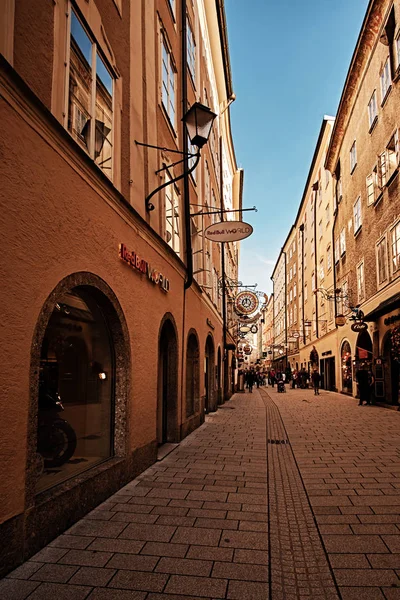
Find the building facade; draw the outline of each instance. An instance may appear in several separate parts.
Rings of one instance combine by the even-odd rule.
[[[3,541],[1,563],[5,572],[20,563],[156,460],[158,445],[179,441],[203,422],[205,412],[213,410],[232,393],[232,353],[223,330],[223,299],[217,289],[224,270],[237,279],[238,244],[222,247],[206,239],[204,229],[215,220],[241,208],[243,173],[237,168],[229,120],[229,105],[233,98],[223,2],[157,0],[149,3],[123,0],[58,0],[48,3],[11,0],[6,2],[0,34],[0,75],[3,160],[0,174],[4,191],[1,218],[3,269],[1,305],[5,325],[1,343],[3,398],[1,429],[2,442],[0,532]],[[181,120],[195,101],[209,107],[217,116],[200,161]]]
[[[318,366],[323,388],[354,396],[358,395],[357,372],[367,370],[373,375],[374,381],[371,391],[376,401],[392,405],[399,405],[400,353],[400,208],[399,168],[400,154],[399,138],[400,76],[400,1],[370,0],[348,73],[336,117],[324,117],[295,224],[297,243],[297,258],[286,254],[291,246],[292,228],[284,245],[289,271],[286,315],[282,314],[281,302],[274,310],[274,345],[283,341],[282,326],[286,321],[290,362],[292,334],[299,335],[299,361],[291,359],[291,367],[297,364],[309,371]],[[298,331],[290,330],[290,322],[294,322],[294,292],[289,292],[296,282],[298,287]],[[273,276],[275,294],[283,288],[279,276],[282,252],[278,258]],[[292,274],[297,268],[297,283]],[[290,260],[297,260],[296,268]]]
[[[336,188],[335,203],[336,213],[333,230],[336,286],[342,291],[336,311],[347,315],[346,324],[338,330],[338,350],[341,362],[341,374],[340,389],[347,393],[356,394],[356,374],[359,369],[371,370],[375,377],[375,398],[390,404],[399,404],[399,347],[396,341],[400,319],[400,249],[399,122],[400,92],[399,82],[400,68],[400,2],[374,1],[369,5],[347,77],[340,103],[327,158],[327,166],[334,175]]]

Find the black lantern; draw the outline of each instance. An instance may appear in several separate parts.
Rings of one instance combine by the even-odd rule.
[[[208,107],[196,101],[190,108],[182,119],[185,122],[188,134],[192,144],[201,149],[208,140],[213,122],[217,115],[211,111]]]

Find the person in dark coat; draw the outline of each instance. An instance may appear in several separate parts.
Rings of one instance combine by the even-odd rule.
[[[314,395],[319,395],[319,391],[320,375],[318,369],[314,369],[312,376],[311,375],[314,391]]]
[[[368,371],[364,369],[359,368],[356,373],[356,380],[358,385],[359,395],[359,405],[363,405],[364,401],[368,406],[370,403],[370,387]]]
[[[247,374],[247,382],[248,388],[250,393],[252,393],[253,385],[254,385],[255,375],[254,371],[250,370]]]

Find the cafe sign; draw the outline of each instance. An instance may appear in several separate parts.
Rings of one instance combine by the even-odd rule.
[[[152,283],[159,286],[163,291],[168,292],[170,287],[169,280],[159,271],[153,268],[148,262],[133,251],[129,251],[125,245],[121,243],[119,249],[119,257],[133,269],[147,276]]]
[[[225,242],[238,241],[249,237],[253,232],[253,227],[247,223],[239,221],[224,221],[215,223],[207,227],[204,232],[205,237],[210,240],[216,242]]]
[[[368,329],[368,324],[365,322],[356,322],[351,325],[351,330],[355,332],[360,332],[364,331]]]

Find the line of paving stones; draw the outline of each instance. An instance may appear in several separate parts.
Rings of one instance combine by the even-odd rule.
[[[307,598],[333,600],[339,598],[329,565],[291,448],[279,411],[268,393],[261,389],[267,411],[268,461],[268,491],[271,576],[271,597],[275,600],[293,600]]]
[[[391,600],[400,599],[400,413],[373,406],[358,406],[358,400],[338,394],[323,391],[316,398],[310,390],[289,390],[285,395],[269,391],[279,410],[291,443],[292,448],[341,596],[342,600]]]
[[[216,413],[207,417],[207,422],[182,442],[177,449],[118,492],[40,552],[0,582],[0,599],[5,600],[85,600],[219,600],[267,600],[269,596],[267,481],[265,407],[258,393],[236,396]]]

